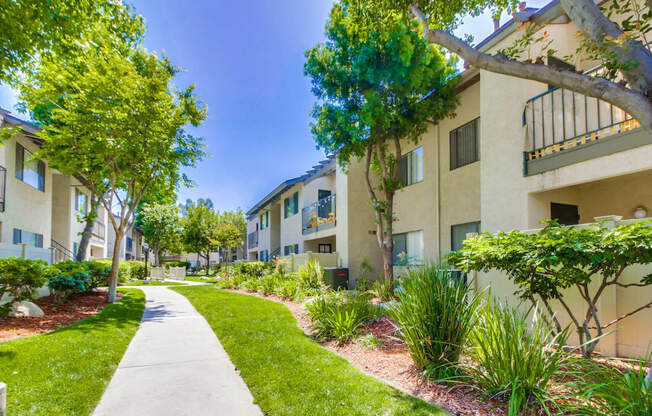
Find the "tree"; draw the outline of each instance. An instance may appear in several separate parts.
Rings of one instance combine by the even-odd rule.
[[[48,160],[51,166],[65,174],[74,175],[99,198],[101,203],[108,212],[116,237],[109,288],[108,302],[115,301],[121,242],[143,195],[147,193],[155,194],[190,182],[180,171],[182,166],[192,166],[203,157],[202,140],[189,135],[184,128],[189,124],[197,127],[206,116],[206,110],[194,94],[193,87],[173,92],[171,82],[178,70],[165,58],[161,58],[139,47],[127,48],[115,48],[115,43],[108,42],[102,44],[90,43],[82,45],[83,53],[62,61],[55,56],[44,57],[38,69],[21,86],[21,98],[35,120],[40,121],[42,130],[38,135],[45,140],[36,157]]]
[[[155,264],[160,266],[160,255],[163,250],[168,251],[174,251],[176,247],[178,231],[180,223],[177,205],[150,203],[152,204],[143,205],[140,210],[141,225],[145,240],[151,247],[155,255]]]
[[[214,207],[212,200],[210,198],[202,199],[204,198],[199,198],[196,203],[191,200],[193,199],[186,199],[185,205],[184,203],[179,204],[179,208],[182,215],[185,216],[187,215],[187,210],[190,208],[200,204],[204,204],[207,208],[213,209]]]
[[[121,1],[89,0],[72,2],[67,0],[6,0],[1,2],[0,9],[0,47],[0,81],[10,82],[16,80],[18,71],[30,71],[39,56],[64,56],[75,52],[77,42],[86,37],[87,32],[93,30],[103,22],[111,22],[105,26],[111,34],[129,43],[136,41],[143,37],[144,29],[142,17],[131,13],[131,8]]]
[[[610,102],[633,115],[645,129],[652,132],[652,54],[647,46],[646,34],[650,29],[650,19],[652,15],[652,0],[646,0],[644,4],[636,0],[625,0],[617,2],[607,2],[602,7],[592,0],[559,0],[559,5],[570,19],[578,26],[581,43],[574,57],[591,61],[599,61],[605,65],[606,71],[602,77],[588,75],[544,64],[542,57],[533,57],[529,60],[520,60],[520,47],[507,48],[513,53],[508,53],[504,50],[494,54],[484,53],[473,47],[470,43],[455,36],[452,32],[466,15],[477,15],[489,9],[497,15],[503,10],[515,11],[519,0],[454,0],[450,1],[422,0],[344,0],[353,5],[358,19],[372,25],[377,24],[376,13],[388,16],[397,11],[408,12],[422,23],[424,39],[433,44],[441,46],[462,58],[467,65],[488,71],[546,83]],[[531,35],[526,24],[524,38]],[[555,51],[551,48],[546,48],[547,54]],[[622,77],[624,84],[617,75]]]
[[[94,223],[97,218],[97,212],[100,202],[98,197],[92,192],[90,200],[90,208],[84,215],[80,216],[80,220],[84,221],[85,225],[81,235],[80,242],[75,256],[75,260],[80,261],[86,260],[86,253],[91,237]]]
[[[393,280],[392,253],[393,249],[392,228],[394,219],[393,202],[395,192],[402,186],[399,177],[402,138],[416,143],[427,128],[427,122],[435,122],[452,113],[457,103],[453,89],[456,73],[453,61],[447,60],[439,50],[421,38],[416,23],[408,20],[404,14],[396,14],[377,25],[361,26],[345,2],[333,6],[326,29],[328,41],[307,52],[305,73],[312,78],[313,92],[318,100],[313,111],[315,122],[312,126],[313,135],[319,147],[337,154],[340,164],[345,166],[355,159],[364,160],[366,186],[377,223],[377,240],[383,255],[385,280]]]
[[[652,222],[638,222],[607,229],[602,226],[588,227],[564,227],[551,220],[544,229],[537,233],[527,233],[520,231],[502,232],[495,235],[485,233],[480,236],[466,240],[462,249],[451,255],[451,260],[463,270],[488,271],[494,269],[502,271],[518,286],[517,293],[522,300],[534,303],[542,302],[560,332],[561,327],[554,314],[550,301],[557,300],[569,316],[578,334],[582,351],[585,356],[590,356],[604,332],[626,318],[642,310],[652,307],[652,303],[632,306],[632,310],[609,322],[601,322],[598,307],[601,295],[611,287],[624,288],[649,286],[652,282],[652,275],[642,276],[640,282],[624,283],[622,277],[624,270],[631,265],[652,263]],[[575,288],[586,308],[583,312],[572,309],[562,294],[562,290]]]
[[[182,228],[181,239],[183,245],[187,252],[197,253],[198,257],[206,260],[206,273],[209,274],[210,260],[210,254],[219,248],[216,233],[217,228],[219,224],[219,215],[203,201],[197,204],[191,204],[187,209],[186,215],[182,221]]]
[[[237,210],[232,212],[228,211],[225,212],[220,215],[220,223],[217,230],[217,238],[219,247],[226,250],[226,262],[228,263],[230,258],[231,250],[244,245],[246,237],[247,225],[245,216],[242,210],[238,208]]]

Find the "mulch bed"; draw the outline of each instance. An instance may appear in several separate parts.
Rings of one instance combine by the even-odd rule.
[[[508,415],[507,403],[497,398],[492,398],[482,394],[480,389],[468,384],[446,385],[426,381],[415,367],[403,342],[397,337],[398,329],[395,323],[388,317],[383,317],[378,321],[365,326],[361,334],[371,333],[383,343],[380,347],[371,349],[354,342],[339,346],[335,341],[320,341],[321,345],[343,357],[363,372],[383,380],[398,389],[441,407],[453,415],[474,416]],[[230,290],[235,292],[259,297],[285,304],[296,318],[299,326],[307,335],[314,336],[310,320],[301,304],[291,301],[284,300],[277,296],[265,296],[245,290]],[[621,369],[632,368],[630,364],[623,361],[596,357],[596,361],[602,364]],[[542,410],[538,412],[530,412],[528,416],[544,415],[546,413]]]
[[[104,307],[108,305],[106,301],[106,292],[96,292],[88,294],[74,294],[61,304],[55,303],[53,296],[48,296],[37,299],[35,302],[44,312],[44,316],[40,317],[10,317],[0,320],[0,342],[52,332],[57,329],[90,317],[100,312]],[[118,292],[118,300],[123,295]]]

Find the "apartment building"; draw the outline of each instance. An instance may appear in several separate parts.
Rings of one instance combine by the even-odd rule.
[[[38,150],[42,140],[37,135],[39,128],[12,115],[7,111],[0,108],[0,126],[20,127],[23,133],[0,146],[0,257],[21,256],[55,262],[73,258],[77,252],[85,224],[83,217],[90,208],[91,192],[76,179],[49,167],[47,161],[33,159],[32,155]],[[106,226],[107,215],[104,209],[100,208],[93,230],[86,258],[103,258],[108,256]]]
[[[418,143],[403,143],[401,166],[403,187],[395,196],[394,250],[395,262],[403,252],[410,263],[434,261],[452,250],[459,249],[469,233],[535,229],[546,219],[555,219],[566,225],[593,223],[601,216],[615,224],[652,216],[652,136],[641,129],[628,113],[606,102],[549,85],[470,68],[465,70],[457,86],[460,103],[455,116],[431,126]],[[359,278],[363,261],[372,266],[378,276],[382,270],[382,257],[377,245],[375,218],[367,197],[363,162],[352,162],[346,172],[333,165],[329,186],[336,198],[336,222],[328,234],[340,265],[348,267],[352,284]],[[249,210],[249,258],[267,260],[274,256],[287,254],[286,247],[299,252],[321,250],[304,228],[298,233],[298,219],[284,217],[287,203],[295,213],[293,195],[297,192],[302,214],[321,196],[306,190],[312,180],[310,173],[286,182]],[[595,62],[566,63],[560,58],[577,52],[577,28],[564,14],[558,3],[554,1],[540,9],[522,8],[520,18],[524,17],[549,33],[556,51],[548,60],[547,65],[576,65],[576,71],[593,73],[602,70]],[[652,317],[652,311],[646,310],[622,322],[616,334],[606,338],[601,347],[605,353],[640,357],[652,340],[643,329]],[[621,316],[629,306],[643,304],[652,296],[651,287],[634,291],[618,290],[605,296],[601,312],[605,321]],[[511,18],[477,46],[480,51],[493,53],[513,43],[523,33],[517,30],[522,23]],[[477,275],[478,288],[491,286],[494,296],[513,300],[514,287],[506,277],[496,272]],[[626,278],[635,281],[652,270],[634,268]],[[532,56],[539,56],[538,45],[533,45]],[[562,321],[568,317],[560,310]]]

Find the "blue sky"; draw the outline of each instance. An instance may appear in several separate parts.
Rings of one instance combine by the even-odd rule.
[[[138,12],[145,17],[148,29],[145,44],[148,49],[166,53],[176,65],[183,67],[187,71],[178,76],[176,82],[180,87],[195,83],[197,93],[208,106],[209,119],[193,133],[206,139],[208,157],[196,168],[186,172],[196,183],[194,188],[181,190],[178,200],[211,198],[218,210],[250,207],[285,179],[298,176],[324,157],[323,151],[316,150],[309,128],[311,120],[309,112],[314,102],[309,81],[303,74],[304,52],[324,39],[324,26],[333,0],[252,0],[245,2],[230,0],[131,0]],[[492,31],[492,24],[489,15],[467,20],[459,32],[473,34],[477,42]],[[0,106],[13,110],[16,101],[15,93],[5,86],[0,86]],[[528,1],[531,6],[540,7],[546,0]]]

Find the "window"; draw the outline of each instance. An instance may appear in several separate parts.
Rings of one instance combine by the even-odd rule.
[[[318,252],[321,253],[332,253],[332,245],[330,244],[319,244]]]
[[[298,254],[299,250],[299,248],[298,244],[292,244],[284,247],[284,255],[287,256],[293,253],[296,254]]]
[[[423,181],[423,147],[419,147],[402,156],[399,165],[399,180],[403,186],[408,186]]]
[[[475,162],[480,160],[479,133],[479,118],[478,118],[450,132],[450,169],[452,170]]]
[[[16,157],[15,164],[16,170],[15,177],[27,184],[41,191],[45,191],[45,163],[42,161],[32,159],[32,153],[30,152],[21,145],[16,142]]]
[[[258,260],[265,262],[269,261],[269,252],[268,250],[264,250],[260,252],[260,259]]]
[[[132,252],[133,246],[133,242],[132,238],[128,237],[126,239],[126,251],[131,252]]]
[[[19,244],[23,243],[32,246],[43,248],[43,236],[44,235],[21,230],[19,229],[13,229],[13,244]]]
[[[264,212],[266,213],[261,214],[260,219],[260,229],[262,230],[268,227],[269,225],[269,211]]]
[[[87,195],[82,192],[79,191],[79,189],[75,189],[76,196],[75,199],[75,210],[83,214],[87,214],[88,210],[88,199]]]
[[[416,232],[411,232],[393,235],[393,261],[395,265],[415,265],[423,263],[424,257],[423,231],[414,231]]]
[[[476,222],[473,222],[455,225],[451,226],[451,251],[457,251],[461,249],[463,245],[464,240],[466,240],[468,233],[480,233],[480,221]]]
[[[284,199],[284,218],[288,218],[298,213],[298,192],[295,192],[292,196]]]
[[[79,244],[76,242],[74,242],[73,245],[73,254],[76,258],[77,256],[77,255],[79,248]]]

